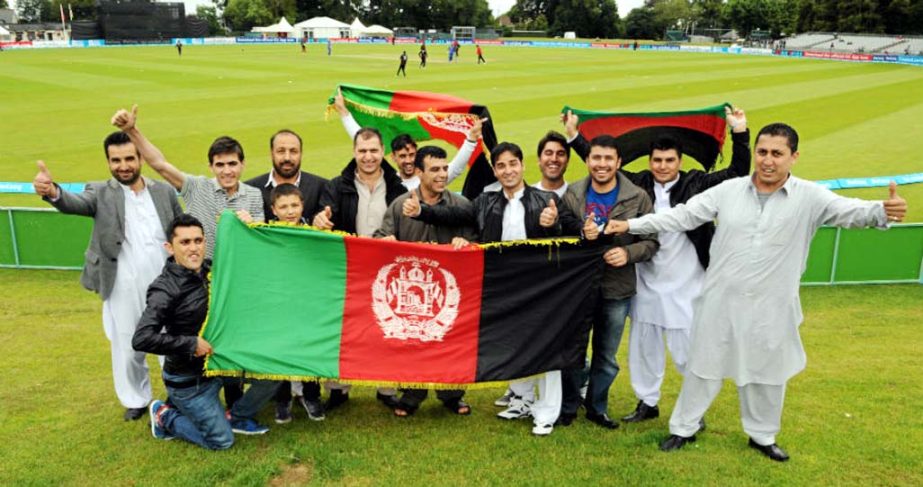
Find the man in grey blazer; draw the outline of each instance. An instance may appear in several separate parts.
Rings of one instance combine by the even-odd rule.
[[[84,287],[99,294],[103,301],[102,319],[105,332],[111,344],[112,371],[117,396],[126,410],[124,420],[136,420],[142,417],[152,397],[149,373],[144,354],[133,350],[131,340],[145,305],[147,287],[160,273],[167,256],[165,248],[165,230],[174,217],[182,213],[175,191],[170,185],[141,177],[141,156],[127,135],[116,131],[105,139],[104,148],[112,180],[88,183],[84,191],[78,194],[65,191],[55,184],[48,169],[42,161],[38,162],[39,171],[33,182],[35,192],[63,213],[89,216],[95,220],[92,235],[86,254],[81,283]]]

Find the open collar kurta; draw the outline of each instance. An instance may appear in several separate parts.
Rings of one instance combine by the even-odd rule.
[[[688,230],[715,219],[719,222],[711,248],[711,264],[706,274],[702,298],[696,305],[688,370],[700,377],[710,379],[732,378],[738,386],[753,383],[781,385],[805,368],[806,358],[798,330],[803,317],[799,297],[800,278],[805,268],[811,239],[819,226],[826,225],[845,227],[888,226],[882,203],[842,197],[814,183],[790,176],[784,185],[772,194],[762,209],[752,178],[737,178],[718,185],[669,210],[629,220],[630,234]]]
[[[698,259],[694,245],[685,232],[659,232],[658,237],[660,247],[651,260],[636,263],[637,284],[630,311],[632,323],[644,323],[670,329],[691,329],[693,321],[693,302],[701,293],[705,272]],[[661,213],[670,209],[670,192],[678,183],[678,178],[665,184],[654,182],[654,213]]]

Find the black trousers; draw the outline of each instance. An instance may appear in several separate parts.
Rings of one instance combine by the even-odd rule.
[[[320,399],[320,385],[319,381],[313,381],[309,382],[302,382],[303,388],[303,397],[307,400],[311,400],[316,401]],[[285,403],[290,402],[292,398],[290,382],[284,381],[275,396],[275,401],[278,403]]]
[[[400,402],[401,405],[414,409],[419,408],[420,404],[427,398],[429,390],[425,389],[401,389],[402,395]],[[465,390],[440,390],[436,390],[436,397],[444,403],[450,403],[460,399],[465,395]]]

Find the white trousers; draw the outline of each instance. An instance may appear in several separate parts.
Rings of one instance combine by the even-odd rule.
[[[628,360],[631,385],[637,398],[652,407],[657,405],[661,396],[661,390],[666,364],[664,337],[675,366],[680,375],[685,375],[685,371],[690,343],[691,330],[665,328],[653,324],[632,322],[630,326]]]
[[[116,285],[107,300],[103,301],[102,318],[105,333],[110,342],[112,370],[115,391],[120,402],[125,408],[144,408],[152,401],[152,395],[149,371],[145,358],[146,354],[133,350],[131,342],[145,305],[146,285],[143,290],[138,285],[120,286]]]
[[[524,401],[531,402],[531,414],[536,425],[547,424],[554,424],[557,420],[560,413],[563,397],[561,375],[561,370],[547,372],[538,377],[512,382],[508,385],[515,395],[522,397]],[[536,386],[538,390],[538,400],[535,400],[535,390]]]
[[[751,384],[738,386],[741,419],[744,431],[757,443],[764,446],[774,444],[781,427],[781,418],[785,393],[785,385]],[[671,434],[688,437],[698,432],[700,421],[721,389],[724,380],[704,379],[692,373],[685,375],[681,391],[671,417],[669,424]]]

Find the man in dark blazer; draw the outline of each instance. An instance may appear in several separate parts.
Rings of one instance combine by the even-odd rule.
[[[111,345],[112,371],[117,396],[125,409],[124,420],[136,420],[142,417],[152,397],[150,379],[144,353],[134,352],[131,342],[136,326],[145,307],[145,296],[148,286],[160,273],[167,256],[165,231],[172,219],[182,213],[175,190],[168,184],[141,177],[141,156],[126,134],[116,131],[105,139],[104,148],[112,180],[88,183],[84,191],[78,194],[65,191],[55,184],[48,169],[42,161],[38,162],[39,171],[33,182],[35,192],[63,213],[87,216],[94,218],[94,226],[86,254],[81,283],[84,287],[99,294],[103,301],[103,327]]]
[[[320,197],[327,180],[310,173],[301,171],[302,149],[302,138],[292,130],[282,129],[275,133],[270,139],[272,170],[245,182],[261,190],[264,204],[264,215],[267,222],[273,217],[270,192],[278,185],[287,183],[297,186],[303,195],[303,218],[307,221],[311,221],[316,213],[323,209],[319,205]]]

